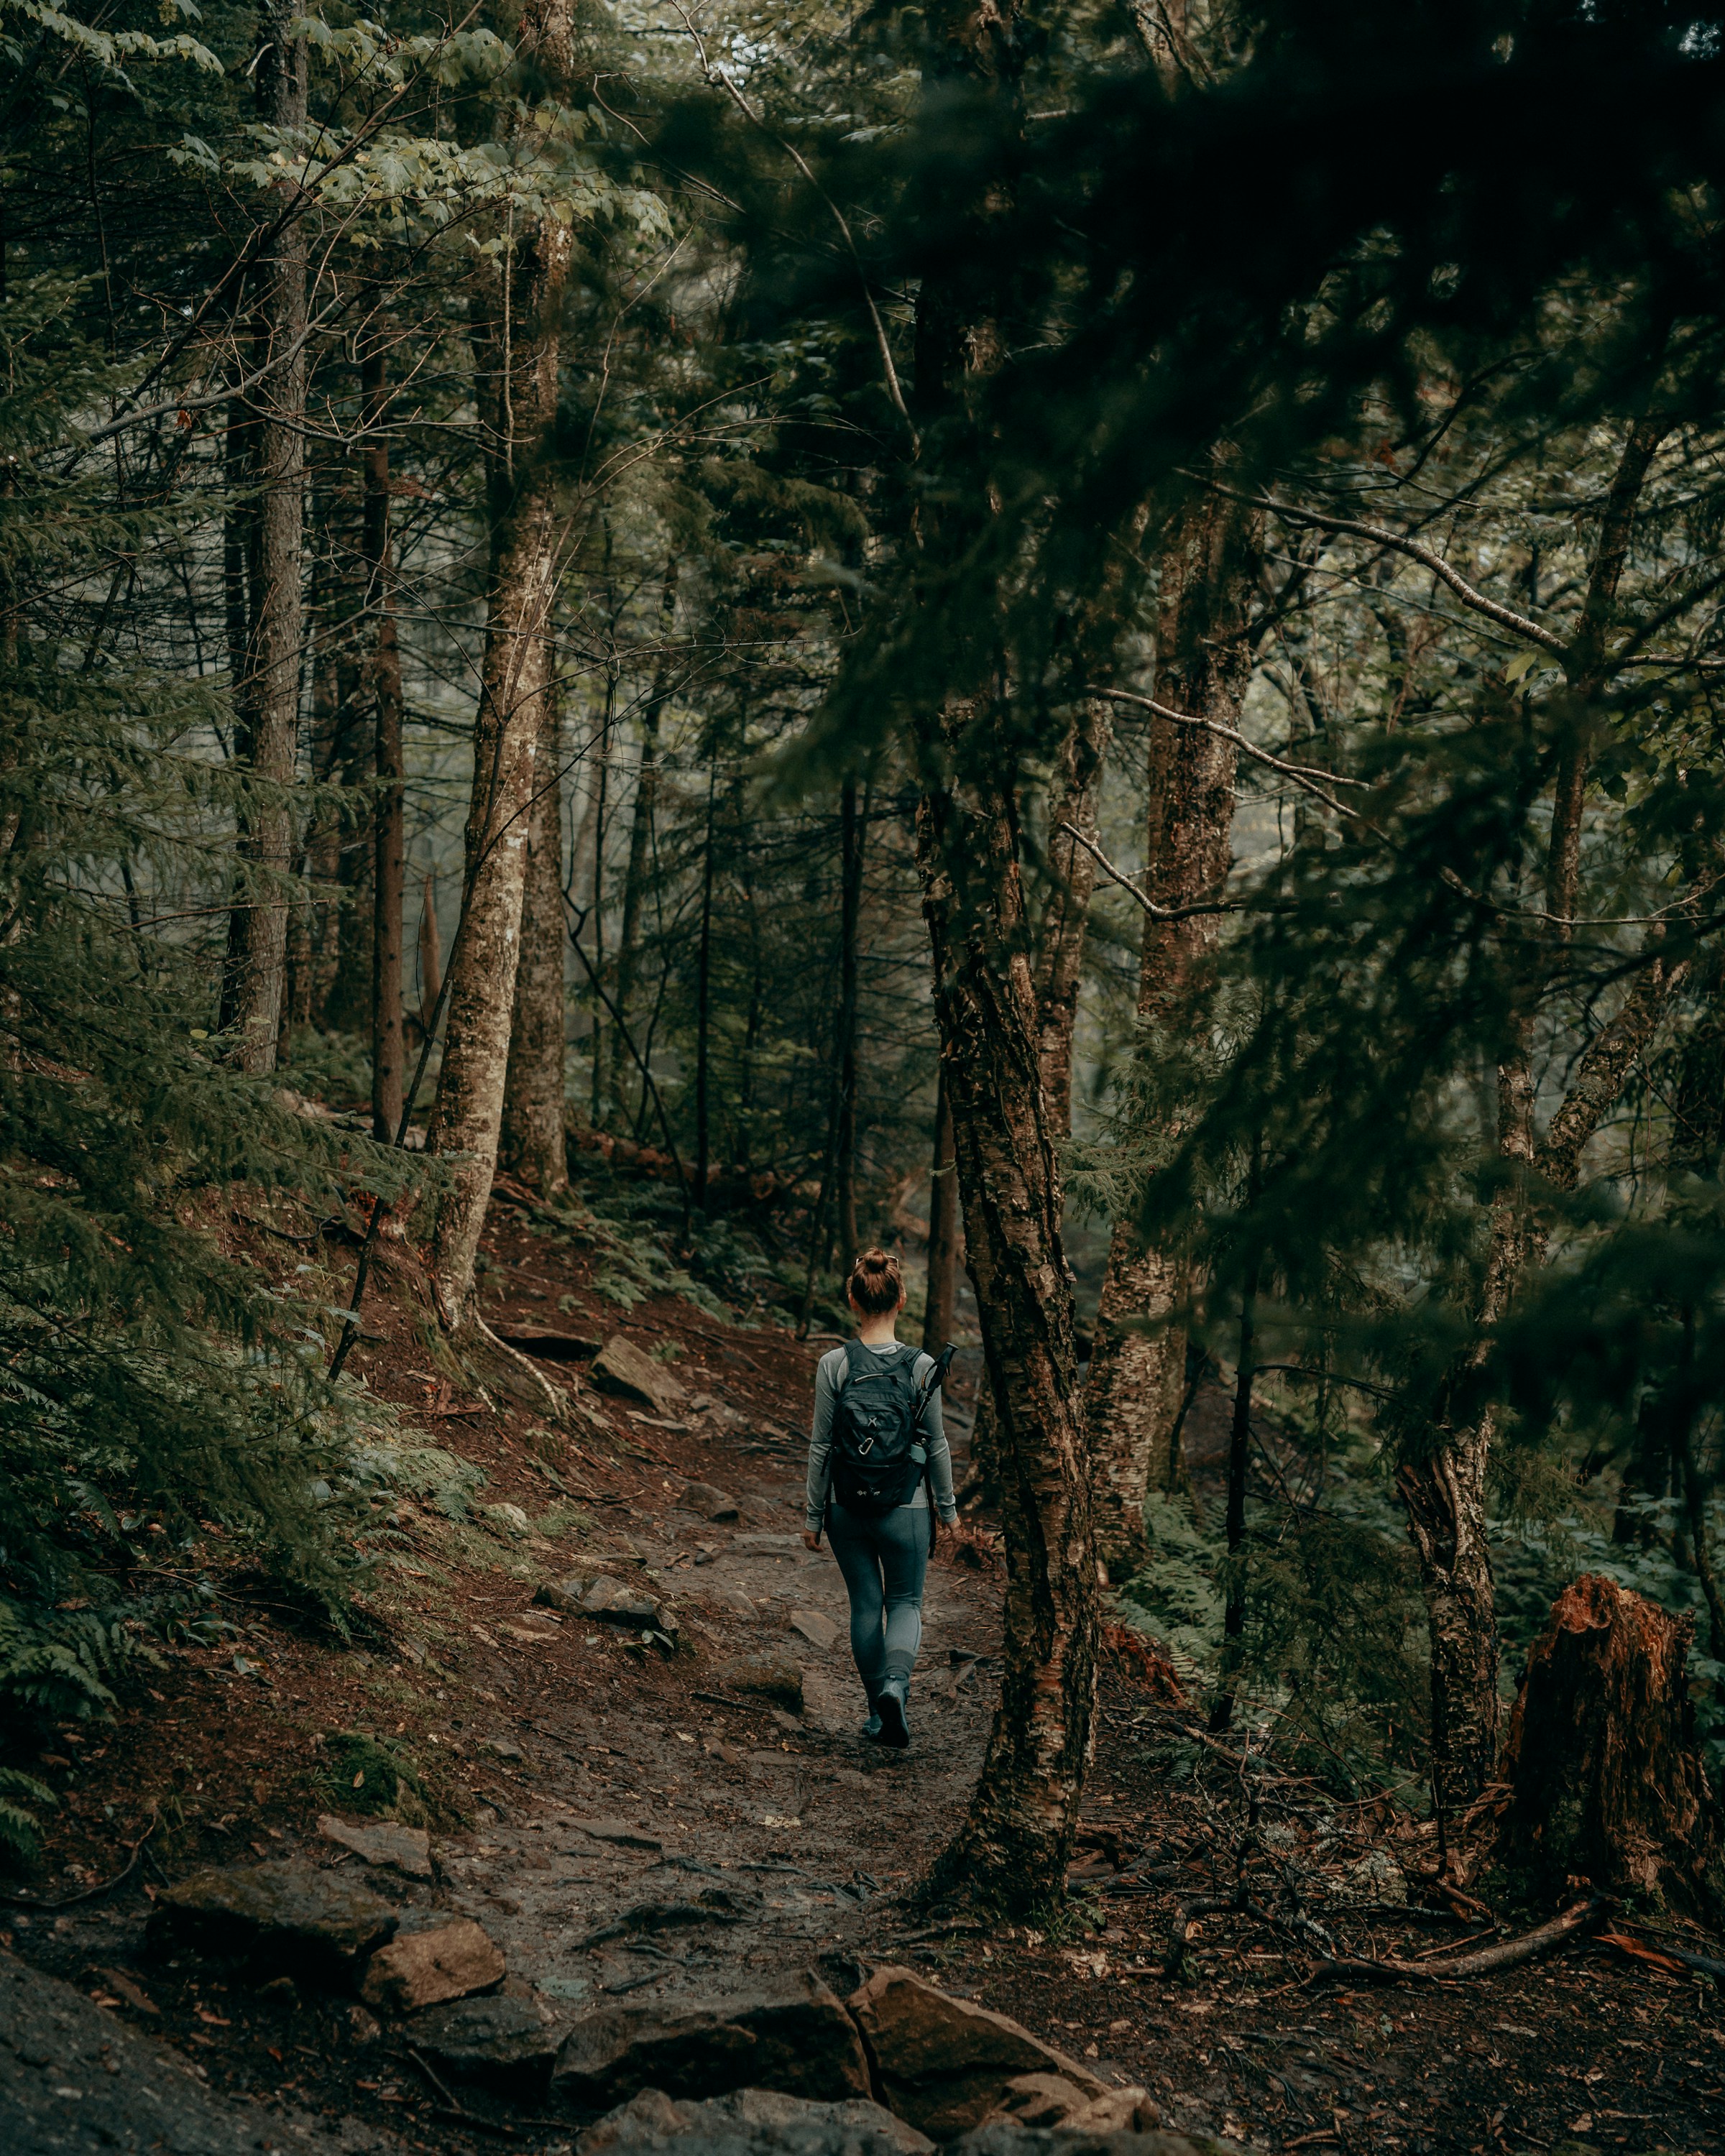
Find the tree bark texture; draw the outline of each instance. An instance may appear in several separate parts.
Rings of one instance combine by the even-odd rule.
[[[445,1045],[429,1142],[434,1152],[462,1155],[439,1212],[431,1248],[434,1274],[448,1317],[459,1330],[473,1317],[474,1265],[495,1172],[513,1012],[538,745],[551,680],[550,654],[559,546],[550,443],[557,404],[560,316],[572,254],[571,228],[547,215],[516,251],[506,285],[495,270],[481,294],[475,346],[491,422],[488,479],[490,543],[480,702],[475,730],[473,793],[466,828],[463,918],[450,958]],[[534,0],[523,16],[518,44],[556,95],[568,85],[572,67],[572,17],[563,0]]]
[[[293,824],[290,797],[297,750],[303,620],[302,580],[307,240],[305,220],[295,218],[275,242],[257,280],[259,357],[270,370],[254,392],[259,408],[252,436],[255,507],[251,516],[247,634],[235,701],[244,753],[257,786],[244,810],[239,852],[248,870],[230,924],[223,1024],[234,1037],[234,1060],[246,1071],[264,1072],[275,1068],[284,993]],[[283,0],[270,0],[263,14],[264,46],[256,75],[262,115],[270,125],[286,131],[304,129],[307,107],[305,47],[289,34],[294,12]],[[270,197],[269,214],[275,217],[291,198],[292,183],[285,180]]]
[[[943,1062],[938,1077],[935,1138],[932,1170],[922,1348],[927,1353],[937,1354],[953,1336],[960,1239],[959,1203],[951,1107]]]
[[[840,788],[840,917],[839,988],[834,1036],[839,1086],[835,1158],[840,1272],[847,1280],[859,1250],[857,1131],[860,937],[866,817],[855,778],[845,778]]]
[[[1099,1548],[1113,1578],[1127,1576],[1145,1556],[1144,1501],[1179,1406],[1184,1367],[1184,1332],[1167,1321],[1180,1297],[1183,1272],[1176,1254],[1147,1247],[1129,1217],[1115,1225],[1101,1296],[1086,1396]],[[1180,512],[1161,557],[1156,700],[1177,712],[1236,727],[1252,665],[1246,620],[1258,571],[1260,518],[1252,510],[1221,495],[1197,495]],[[1190,905],[1218,896],[1230,868],[1236,754],[1234,745],[1203,729],[1150,719],[1147,895],[1163,908]],[[1215,937],[1217,916],[1164,923],[1144,916],[1137,1014],[1148,1046]]]
[[[1044,1096],[1051,1125],[1063,1139],[1070,1137],[1072,1121],[1072,1051],[1089,918],[1096,874],[1095,859],[1064,826],[1096,842],[1098,789],[1112,733],[1112,707],[1104,698],[1086,698],[1063,738],[1055,787],[1051,796],[1048,855],[1050,888],[1041,920],[1036,977],[1038,1045]]]
[[[639,967],[642,911],[649,884],[659,788],[659,743],[661,712],[671,690],[670,641],[675,619],[679,572],[675,556],[668,561],[661,588],[660,619],[660,644],[649,694],[640,716],[641,741],[619,934],[614,999],[619,1023],[611,1029],[611,1093],[620,1106],[625,1098],[631,1065],[626,1039]]]
[[[1541,1144],[1535,1138],[1534,1014],[1566,947],[1577,901],[1592,709],[1609,677],[1609,640],[1640,494],[1669,423],[1642,420],[1629,429],[1595,541],[1580,629],[1567,665],[1571,726],[1556,764],[1544,884],[1545,909],[1553,918],[1528,945],[1508,1053],[1498,1069],[1497,1152],[1505,1175],[1491,1203],[1486,1260],[1474,1316],[1476,1337],[1444,1387],[1423,1449],[1399,1473],[1431,1630],[1433,1783],[1440,1809],[1460,1810],[1490,1782],[1496,1768],[1500,1718],[1495,1586],[1487,1537],[1487,1479],[1497,1424],[1492,1408],[1472,1403],[1499,1327],[1530,1266],[1543,1258],[1548,1231],[1538,1218],[1530,1183],[1536,1173],[1560,1191],[1574,1188],[1584,1147],[1616,1100],[1670,998],[1674,973],[1656,958],[1587,1050]]]
[[[538,747],[534,798],[528,822],[528,854],[518,968],[501,1137],[501,1158],[521,1180],[547,1195],[567,1188],[565,933],[562,875],[562,823],[556,700],[552,692],[546,701],[547,732]]]
[[[404,1054],[403,990],[405,820],[402,680],[397,629],[390,511],[390,452],[386,425],[388,403],[386,345],[377,338],[362,363],[365,473],[362,546],[366,576],[365,600],[370,646],[367,670],[373,715],[374,773],[378,784],[374,814],[372,1024],[373,1132],[381,1142],[393,1142],[399,1130],[403,1107]]]
[[[918,810],[917,845],[970,1271],[975,1284],[988,1379],[996,1409],[1007,1568],[1002,1689],[979,1784],[963,1827],[937,1866],[937,1878],[983,1903],[1026,1909],[1060,1898],[1091,1743],[1097,1654],[1098,1589],[1077,1381],[1071,1286],[1061,1241],[1062,1180],[1057,1140],[1045,1112],[1014,800],[999,778],[925,795]]]
[[[1532,1646],[1504,1748],[1502,1778],[1513,1791],[1499,1830],[1497,1855],[1543,1887],[1583,1877],[1598,1892],[1629,1896],[1686,1912],[1717,1914],[1722,1884],[1719,1812],[1695,1746],[1686,1665],[1694,1620],[1671,1614],[1604,1576],[1589,1573],[1563,1590],[1542,1637]]]
[[[443,954],[435,901],[434,879],[429,871],[424,876],[421,914],[418,932],[419,988],[419,1018],[422,1032],[429,1032],[440,993],[443,977]]]

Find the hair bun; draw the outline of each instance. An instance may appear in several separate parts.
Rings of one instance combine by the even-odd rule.
[[[904,1297],[904,1283],[899,1258],[878,1247],[872,1247],[856,1255],[845,1286],[849,1301],[864,1316],[880,1316],[896,1312]]]

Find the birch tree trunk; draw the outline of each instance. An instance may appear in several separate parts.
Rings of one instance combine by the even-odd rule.
[[[1101,1291],[1085,1402],[1094,1476],[1098,1547],[1112,1577],[1127,1576],[1145,1556],[1143,1507],[1154,1464],[1162,1458],[1180,1402],[1184,1367],[1184,1332],[1171,1322],[1146,1332],[1134,1320],[1166,1320],[1181,1296],[1181,1271],[1177,1255],[1146,1247],[1130,1218],[1116,1224]],[[1178,713],[1236,726],[1252,665],[1246,618],[1258,572],[1260,520],[1253,511],[1221,495],[1199,494],[1181,511],[1161,558],[1156,700]],[[1236,755],[1233,744],[1201,728],[1177,726],[1155,716],[1150,719],[1147,896],[1166,909],[1216,897],[1230,867]],[[1215,937],[1217,916],[1199,915],[1173,923],[1145,916],[1137,1009],[1140,1029],[1147,1031],[1167,1018],[1183,986]]]
[[[513,1173],[547,1196],[568,1187],[565,1120],[566,1076],[565,919],[563,908],[562,800],[557,698],[548,690],[544,714],[547,730],[538,747],[534,798],[528,821],[528,853],[518,969],[501,1137],[501,1158]]]
[[[485,649],[475,737],[472,798],[466,828],[463,921],[450,960],[445,1048],[428,1143],[435,1153],[463,1155],[438,1214],[432,1245],[433,1272],[449,1321],[459,1331],[474,1320],[474,1265],[495,1172],[506,1075],[528,854],[528,826],[551,675],[550,650],[559,549],[552,439],[557,403],[560,316],[572,252],[572,228],[547,215],[491,275],[476,305],[475,347],[492,422],[487,485],[490,532]],[[572,17],[565,0],[533,0],[521,18],[519,48],[552,97],[566,92],[572,70]]]
[[[245,808],[239,844],[240,858],[264,880],[246,877],[229,924],[222,1024],[234,1036],[234,1060],[244,1070],[264,1073],[275,1068],[285,984],[289,898],[285,880],[292,859],[293,822],[290,796],[297,752],[303,615],[302,578],[307,240],[305,219],[295,217],[283,229],[258,278],[259,342],[267,372],[255,393],[261,408],[250,434],[256,500],[250,520],[249,619],[237,701],[241,751],[259,786]],[[307,120],[305,44],[290,35],[295,12],[282,0],[269,0],[262,18],[265,39],[256,71],[259,104],[267,123],[283,131],[302,131]],[[291,198],[292,183],[285,180],[271,196],[270,214],[276,215]]]

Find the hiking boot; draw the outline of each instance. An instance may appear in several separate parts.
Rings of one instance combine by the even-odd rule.
[[[907,1708],[907,1686],[901,1680],[891,1680],[883,1688],[876,1701],[876,1712],[880,1727],[880,1742],[896,1748],[905,1748],[910,1742]]]

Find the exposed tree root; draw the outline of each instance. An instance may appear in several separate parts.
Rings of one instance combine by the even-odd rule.
[[[1310,1984],[1345,1981],[1356,1983],[1434,1982],[1472,1979],[1523,1964],[1590,1935],[1602,1922],[1611,1904],[1608,1897],[1597,1897],[1569,1908],[1550,1922],[1517,1938],[1452,1958],[1413,1962],[1391,1958],[1331,1958],[1318,1964],[1306,1979]]]

